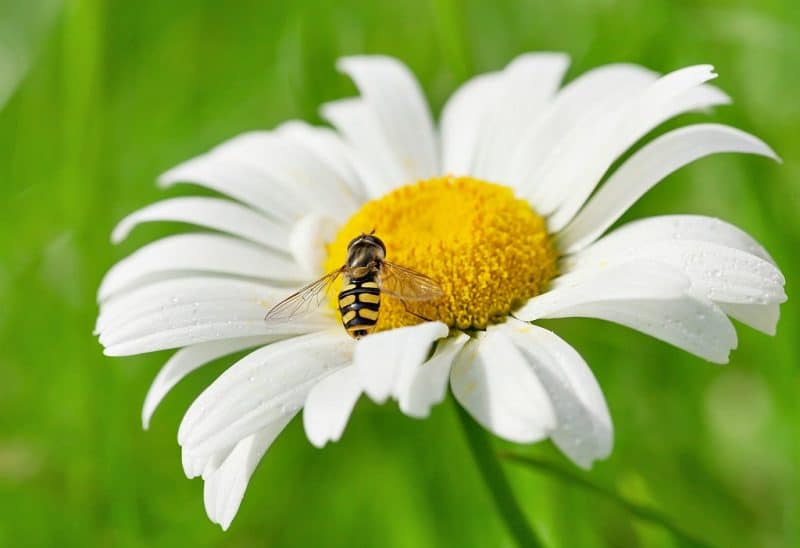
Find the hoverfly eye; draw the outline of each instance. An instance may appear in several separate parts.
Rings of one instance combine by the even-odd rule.
[[[385,245],[381,239],[376,236],[371,236],[371,241],[375,244],[380,248],[384,255],[386,254],[386,249]]]

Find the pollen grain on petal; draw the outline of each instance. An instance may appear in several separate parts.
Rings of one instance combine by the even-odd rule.
[[[379,199],[368,202],[341,227],[333,242],[328,245],[327,271],[339,268],[345,261],[347,245],[356,236],[374,230],[387,246],[387,260],[418,271],[436,280],[445,294],[435,301],[406,303],[409,311],[432,320],[439,320],[456,329],[480,329],[503,320],[511,311],[532,297],[544,291],[548,283],[556,274],[557,254],[543,220],[526,201],[517,199],[510,188],[467,177],[444,176],[401,187]],[[383,330],[418,323],[420,319],[409,313],[403,303],[391,298],[382,299],[378,329]],[[331,305],[336,310],[336,286],[332,292]]]

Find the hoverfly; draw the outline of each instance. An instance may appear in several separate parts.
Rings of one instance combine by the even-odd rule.
[[[338,302],[343,324],[348,334],[357,339],[374,331],[378,320],[382,295],[400,300],[409,313],[424,320],[428,319],[409,311],[406,302],[433,300],[443,295],[442,289],[436,281],[411,269],[386,261],[386,246],[372,231],[370,234],[362,234],[348,243],[346,263],[340,268],[307,285],[274,306],[266,313],[265,320],[269,322],[288,321],[316,309],[324,299],[331,284],[341,275],[343,282]]]

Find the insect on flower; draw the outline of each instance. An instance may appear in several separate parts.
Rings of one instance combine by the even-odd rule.
[[[343,279],[343,285],[338,297],[338,304],[342,322],[348,334],[357,339],[375,331],[379,315],[382,294],[400,300],[408,313],[424,321],[431,320],[408,309],[406,303],[410,301],[423,301],[434,300],[444,294],[437,282],[418,272],[385,260],[386,248],[381,239],[374,235],[374,230],[369,234],[361,234],[348,244],[346,264],[305,286],[270,309],[265,316],[266,322],[280,322],[289,321],[313,311],[321,304],[334,281],[341,275]]]
[[[752,236],[727,222],[701,215],[664,215],[615,224],[646,192],[678,169],[705,156],[731,151],[778,159],[774,151],[755,136],[722,124],[694,124],[665,132],[626,156],[626,152],[666,121],[682,113],[728,104],[731,98],[710,83],[716,76],[711,65],[690,66],[662,75],[631,63],[598,67],[561,85],[570,60],[563,53],[524,53],[501,70],[470,78],[446,102],[437,125],[413,73],[399,61],[385,56],[356,56],[339,60],[338,67],[354,79],[360,95],[323,105],[321,113],[331,127],[315,127],[295,119],[272,130],[247,132],[169,170],[159,178],[162,185],[194,183],[225,195],[170,198],[148,206],[121,220],[112,237],[121,242],[137,224],[158,221],[181,221],[208,229],[165,237],[142,247],[110,269],[97,293],[101,308],[95,329],[107,355],[123,356],[176,348],[150,387],[141,416],[145,428],[165,395],[188,374],[219,358],[248,350],[193,401],[177,431],[185,475],[204,478],[204,502],[210,519],[226,530],[235,517],[254,469],[283,429],[300,413],[308,440],[317,447],[340,439],[361,395],[381,404],[392,398],[404,414],[422,419],[451,392],[458,404],[490,433],[515,444],[550,440],[576,465],[586,468],[611,454],[614,430],[607,403],[592,369],[568,341],[539,321],[570,317],[591,318],[620,324],[715,363],[726,363],[738,340],[732,320],[774,335],[786,295],[783,274],[773,258]],[[330,311],[340,313],[345,328],[321,307],[327,292]],[[304,287],[286,299],[287,287]]]

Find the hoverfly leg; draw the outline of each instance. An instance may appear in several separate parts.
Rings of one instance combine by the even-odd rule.
[[[431,319],[416,313],[410,310],[406,301],[400,300],[400,301],[404,308],[406,312],[407,313],[421,320],[426,321],[434,321]]]

